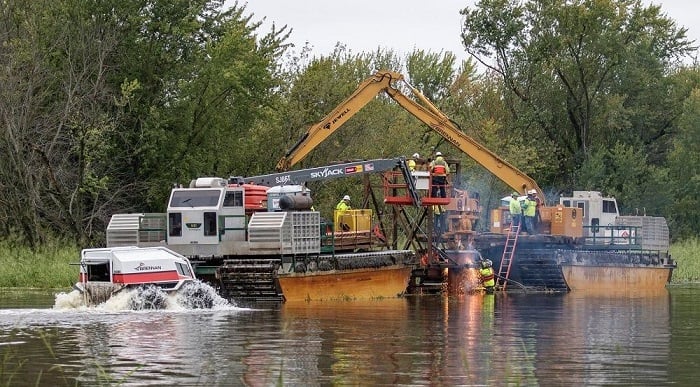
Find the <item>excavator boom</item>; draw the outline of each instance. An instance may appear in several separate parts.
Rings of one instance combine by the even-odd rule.
[[[403,80],[403,76],[398,73],[386,71],[381,71],[362,82],[355,91],[332,111],[317,123],[310,127],[306,134],[295,144],[277,164],[277,171],[285,171],[303,159],[317,146],[353,116],[378,94],[383,90],[391,86],[392,81]]]
[[[440,111],[425,97],[415,88],[411,87],[413,94],[429,107],[427,108],[406,96],[399,89],[391,88],[386,90],[387,94],[412,115],[426,124],[446,140],[492,173],[513,189],[521,193],[525,193],[530,190],[535,189],[540,198],[544,198],[544,193],[533,179],[482,145],[473,138],[465,134],[456,124]]]
[[[380,71],[359,85],[355,92],[351,95],[318,123],[312,126],[297,144],[289,150],[277,165],[278,170],[286,170],[304,158],[315,148],[377,95],[383,91],[403,108],[435,131],[446,140],[492,173],[513,189],[521,193],[534,189],[544,201],[544,193],[534,180],[466,134],[419,91],[409,84],[401,74],[388,71]],[[410,98],[392,84],[397,81],[402,81],[409,87],[413,95],[420,103]]]

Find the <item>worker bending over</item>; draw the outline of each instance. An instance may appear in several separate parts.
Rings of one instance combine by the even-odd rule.
[[[481,260],[481,267],[479,271],[480,280],[485,289],[487,293],[493,293],[495,285],[495,275],[494,271],[492,267],[492,263],[489,259]]]

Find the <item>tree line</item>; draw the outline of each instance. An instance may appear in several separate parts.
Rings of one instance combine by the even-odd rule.
[[[330,56],[311,57],[307,47],[293,47],[287,41],[292,30],[286,26],[262,31],[260,15],[253,15],[238,3],[225,9],[221,0],[5,0],[0,15],[0,160],[0,236],[34,247],[54,238],[70,239],[81,245],[101,244],[111,213],[162,212],[172,183],[186,183],[197,176],[247,176],[273,172],[276,163],[304,132],[350,94],[358,84],[379,69],[398,70],[468,134],[535,179],[551,197],[574,190],[598,190],[617,197],[624,212],[667,217],[675,239],[697,236],[700,216],[696,195],[700,190],[699,74],[697,65],[684,64],[695,51],[685,32],[657,6],[643,6],[639,0],[514,1],[510,0],[483,0],[465,9],[461,36],[470,60],[459,63],[451,52],[418,50],[402,55],[387,49],[356,53],[339,44]],[[319,166],[338,160],[385,157],[439,151],[462,159],[466,186],[481,193],[482,203],[496,203],[509,189],[390,100],[379,96],[308,156],[301,166]],[[338,181],[314,192],[315,201],[329,206],[345,193],[361,193],[351,182]]]

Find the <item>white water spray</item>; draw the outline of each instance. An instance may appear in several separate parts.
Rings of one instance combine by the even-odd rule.
[[[227,300],[218,295],[214,288],[203,282],[197,280],[185,284],[178,292],[167,293],[159,288],[152,286],[121,290],[104,301],[96,305],[92,305],[80,291],[74,290],[68,293],[57,293],[55,299],[54,309],[95,309],[109,311],[136,310],[181,310],[204,309],[227,309],[233,307]]]

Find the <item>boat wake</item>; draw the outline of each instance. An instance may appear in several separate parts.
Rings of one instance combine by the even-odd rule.
[[[184,310],[207,309],[229,309],[235,306],[220,296],[210,285],[199,281],[191,281],[176,292],[166,292],[157,286],[151,285],[141,286],[137,288],[120,290],[114,294],[100,295],[96,297],[92,295],[92,299],[100,299],[99,303],[90,302],[87,295],[76,290],[66,293],[58,293],[55,298],[54,309],[86,309],[91,308],[110,311],[129,310]]]

